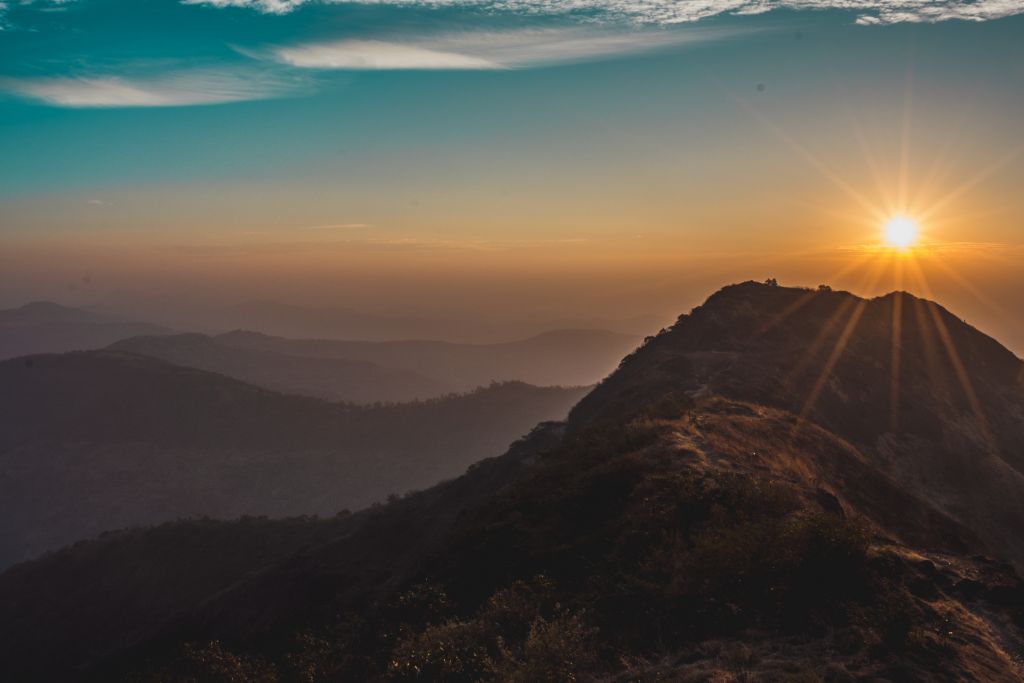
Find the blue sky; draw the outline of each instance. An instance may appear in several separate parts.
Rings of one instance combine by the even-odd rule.
[[[1023,24],[1016,18],[990,23],[981,31],[973,20],[1017,15],[1024,4],[1007,0],[975,2],[821,2],[581,0],[572,4],[541,0],[340,3],[281,0],[16,0],[3,3],[0,43],[0,139],[7,160],[0,167],[0,196],[166,180],[262,176],[270,162],[290,174],[333,164],[332,155],[357,154],[361,146],[390,149],[427,143],[418,134],[457,145],[478,134],[515,136],[531,124],[529,112],[567,86],[578,99],[532,123],[541,136],[569,120],[586,125],[596,105],[613,117],[625,104],[600,100],[635,96],[640,124],[673,97],[651,89],[634,94],[615,63],[639,60],[646,77],[669,88],[675,79],[723,78],[745,91],[749,80],[811,76],[825,84],[830,74],[791,62],[825,57],[837,72],[864,73],[906,60],[909,32],[942,68],[998,73],[1019,63],[1020,50],[1012,45]],[[941,52],[965,43],[968,54],[945,59]],[[337,134],[337,125],[360,131],[358,140]],[[874,52],[849,44],[870,38]],[[921,32],[919,21],[946,23]],[[884,72],[876,75],[882,89],[892,80]],[[832,5],[851,5],[858,9],[828,11]],[[826,55],[822,45],[834,40],[837,46]],[[409,124],[412,110],[420,110],[422,118]]]

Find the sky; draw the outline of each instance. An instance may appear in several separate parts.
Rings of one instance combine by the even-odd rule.
[[[38,299],[107,307],[150,301],[205,306],[258,299],[404,315],[520,319],[621,319],[648,315],[671,321],[727,282],[774,277],[784,284],[842,287],[869,296],[900,287],[934,299],[1024,354],[1024,30],[1024,0],[896,0],[372,0],[6,0],[0,8],[0,307]],[[919,225],[919,240],[908,250],[885,245],[882,226],[893,215],[907,215]]]

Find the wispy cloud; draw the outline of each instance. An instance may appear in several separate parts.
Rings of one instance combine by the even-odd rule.
[[[608,56],[651,51],[662,47],[712,38],[721,32],[684,33],[677,31],[645,30],[610,32],[579,28],[560,28],[505,31],[475,31],[428,37],[415,37],[398,40],[347,40],[280,47],[271,50],[274,58],[293,67],[360,70],[381,69],[403,70],[410,69],[500,69],[523,68],[588,60]]]
[[[1024,0],[481,0],[181,0],[187,4],[203,4],[218,7],[246,7],[267,13],[282,14],[314,2],[343,2],[380,5],[442,7],[470,7],[535,15],[596,14],[646,23],[671,24],[690,22],[722,14],[758,14],[777,9],[811,10],[840,9],[856,13],[858,24],[917,22],[933,22],[951,20],[983,21],[1024,13]]]
[[[307,68],[368,70],[373,69],[488,69],[501,68],[501,65],[476,56],[422,46],[373,40],[346,40],[330,43],[308,44],[275,49],[274,54],[278,60],[291,66]]]
[[[48,12],[57,12],[65,10],[68,3],[75,0],[16,0],[12,2],[8,0],[0,0],[0,32],[10,27],[5,18],[7,13],[12,7],[32,5],[37,11]]]
[[[284,14],[306,3],[306,0],[181,0],[184,5],[208,5],[221,8],[232,7],[252,8],[266,13],[279,14]]]
[[[210,71],[190,71],[137,79],[103,75],[99,76],[30,78],[9,78],[0,80],[0,87],[21,96],[57,106],[78,108],[129,107],[158,107],[204,105],[270,98],[289,92],[290,85],[280,79],[259,74]]]

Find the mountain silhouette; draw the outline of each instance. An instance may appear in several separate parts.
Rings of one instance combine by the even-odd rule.
[[[367,362],[388,368],[412,372],[454,385],[458,390],[468,390],[493,381],[516,380],[538,385],[584,386],[595,383],[612,371],[619,360],[639,344],[639,337],[600,330],[554,330],[518,341],[487,344],[462,344],[438,341],[415,340],[374,342],[306,339],[285,339],[252,332],[237,331],[216,336],[217,342],[231,348],[272,352],[294,356]]]
[[[0,668],[23,680],[332,680],[545,681],[596,680],[911,681],[1021,681],[1024,646],[1024,585],[1020,580],[1020,458],[1024,456],[1021,360],[938,305],[900,292],[868,301],[847,293],[745,283],[724,288],[640,348],[573,408],[566,422],[541,424],[502,456],[477,463],[462,476],[374,509],[332,520],[185,522],[107,535],[12,568],[0,577]]]
[[[138,337],[122,340],[111,345],[111,350],[153,357],[178,365],[215,372],[279,392],[354,403],[399,402],[437,397],[455,391],[451,384],[407,370],[385,368],[370,362],[340,358],[322,358],[293,355],[270,350],[245,347],[223,343],[220,339],[200,334]]]
[[[367,403],[378,401],[403,401],[433,397],[454,391],[469,391],[494,381],[520,381],[540,386],[581,386],[594,384],[608,374],[623,355],[634,349],[640,338],[599,330],[555,330],[519,341],[491,344],[464,344],[418,340],[382,342],[279,338],[256,332],[238,330],[212,337],[196,334],[139,337],[117,341],[110,349],[155,357],[180,365],[221,373],[273,390],[328,399]]]
[[[0,310],[0,360],[35,353],[46,353],[98,349],[126,337],[145,335],[167,334],[169,330],[159,326],[64,306],[50,302],[41,301],[29,303],[16,309]]]
[[[404,315],[362,311],[333,305],[324,306],[295,304],[271,300],[252,300],[226,305],[210,304],[192,299],[123,290],[112,294],[94,308],[122,317],[152,321],[169,328],[215,334],[236,330],[258,330],[269,335],[300,339],[331,339],[377,341],[414,340],[436,340],[472,344],[491,344],[538,335],[550,330],[573,329],[606,330],[636,338],[665,321],[662,315],[637,314],[626,317],[563,316],[514,318],[505,316],[444,313]]]
[[[563,417],[584,389],[538,388],[520,383],[495,384],[467,394],[414,403],[363,407],[279,394],[217,374],[182,367],[147,357],[110,350],[24,357],[0,363],[0,489],[0,567],[111,529],[196,516],[230,518],[242,515],[332,515],[346,508],[354,509],[460,474],[470,463],[501,450],[540,420]]]

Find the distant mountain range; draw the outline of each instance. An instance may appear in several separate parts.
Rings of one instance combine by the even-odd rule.
[[[288,339],[238,330],[213,336],[193,333],[176,335],[161,326],[115,318],[107,315],[46,302],[39,302],[0,312],[0,360],[31,354],[105,348],[157,358],[180,365],[220,373],[280,392],[358,403],[409,401],[468,391],[495,381],[517,380],[537,385],[581,386],[595,383],[608,374],[621,357],[637,346],[641,337],[599,330],[553,330],[514,342],[471,344],[419,340],[376,342],[323,339]]]
[[[0,363],[0,509],[0,567],[109,529],[196,516],[230,518],[245,515],[333,514],[345,508],[355,509],[460,474],[471,463],[500,451],[540,421],[563,417],[585,390],[576,388],[539,388],[520,383],[495,384],[472,393],[423,402],[383,407],[355,407],[275,393],[217,374],[186,368],[143,356],[112,351],[27,356]]]
[[[1024,466],[1024,362],[938,305],[901,292],[867,301],[847,293],[748,283],[724,288],[626,358],[614,373],[579,401],[565,422],[540,425],[501,456],[475,464],[462,476],[374,509],[330,520],[186,521],[108,535],[10,569],[0,576],[0,667],[12,680],[253,681],[334,680],[387,681],[1020,681],[1024,648]],[[337,408],[306,399],[285,399],[199,372],[107,352],[42,358],[31,369],[19,361],[0,366],[0,385],[21,398],[0,405],[5,453],[52,433],[71,445],[95,438],[156,441],[168,447],[315,449],[339,428]],[[245,488],[266,501],[289,479],[295,460]],[[104,450],[89,457],[108,464],[92,499],[126,466],[126,454]],[[18,462],[56,463],[57,443]],[[395,431],[407,431],[395,414],[368,411]]]
[[[170,330],[161,326],[138,322],[47,302],[34,302],[15,309],[0,310],[0,360],[35,353],[47,353],[100,348],[126,337],[167,334]]]
[[[516,380],[538,385],[576,386],[593,384],[611,372],[623,356],[636,348],[641,338],[599,330],[556,330],[519,341],[493,344],[458,344],[434,341],[361,342],[355,341],[284,339],[241,330],[216,336],[216,342],[228,348],[276,353],[296,357],[357,361],[418,374],[445,382],[459,390],[467,390],[493,381]]]
[[[456,383],[433,378],[406,369],[395,369],[364,361],[341,358],[324,358],[294,355],[276,350],[271,346],[249,348],[231,343],[233,336],[211,337],[199,334],[136,337],[116,342],[108,349],[158,358],[177,365],[215,372],[279,392],[354,403],[399,402],[437,397],[455,391]],[[287,340],[279,340],[281,346],[287,346]]]
[[[475,316],[438,315],[431,317],[369,313],[336,306],[299,305],[277,301],[257,300],[225,305],[202,307],[172,299],[121,293],[95,309],[122,316],[150,320],[171,328],[217,334],[237,329],[256,330],[272,335],[293,338],[339,339],[375,341],[425,339],[487,344],[529,337],[554,329],[604,329],[637,338],[666,322],[655,315],[636,315],[623,318],[582,316],[576,317],[540,317],[530,320],[485,320]]]

